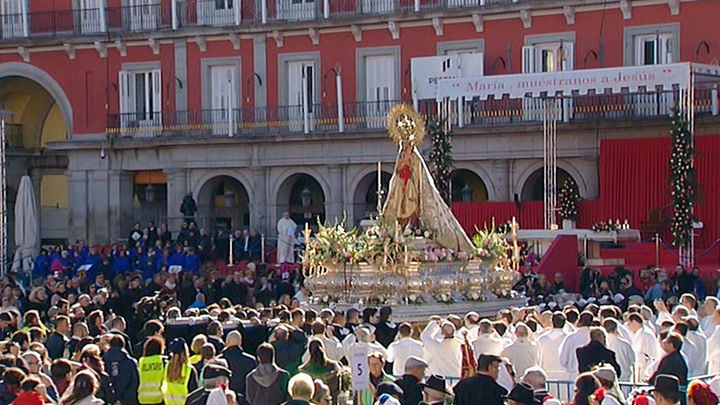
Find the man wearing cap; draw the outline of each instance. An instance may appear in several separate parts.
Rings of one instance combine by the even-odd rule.
[[[431,375],[426,382],[420,384],[423,388],[424,401],[420,405],[440,405],[444,404],[447,396],[451,395],[446,386],[446,381],[443,376]]]
[[[421,339],[424,345],[424,358],[429,360],[429,369],[430,373],[450,377],[459,377],[461,374],[461,366],[462,360],[461,341],[455,338],[455,326],[449,321],[442,321],[438,316],[433,316],[428,324],[421,334]]]
[[[680,402],[682,395],[679,387],[680,383],[676,376],[667,374],[659,374],[655,377],[654,386],[651,391],[656,405],[672,405],[677,404]]]
[[[518,382],[513,388],[510,392],[507,397],[507,401],[508,405],[537,405],[541,404],[541,401],[535,397],[533,388],[529,384],[522,382]]]
[[[185,403],[187,405],[204,405],[208,402],[211,392],[216,389],[224,391],[227,386],[232,375],[232,372],[226,368],[216,364],[208,364],[203,370],[203,387],[199,388],[191,393],[188,397]]]
[[[481,398],[484,405],[504,405],[504,397],[508,391],[496,382],[499,376],[502,360],[499,356],[491,354],[481,354],[478,359],[478,374],[473,377],[462,380],[456,384],[453,389],[455,396],[454,401],[454,405],[476,405]]]
[[[412,355],[407,358],[404,364],[404,375],[394,382],[403,390],[403,394],[400,398],[400,403],[403,405],[418,405],[423,399],[423,390],[421,386],[421,382],[424,378],[425,372],[428,367],[428,363],[420,357]]]

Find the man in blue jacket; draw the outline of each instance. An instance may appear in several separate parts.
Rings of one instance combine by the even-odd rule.
[[[112,335],[109,342],[110,348],[103,358],[105,370],[110,376],[111,382],[116,393],[117,399],[122,405],[137,405],[138,401],[137,394],[139,386],[139,377],[137,364],[136,360],[131,357],[124,348],[125,344],[123,336],[117,335]]]

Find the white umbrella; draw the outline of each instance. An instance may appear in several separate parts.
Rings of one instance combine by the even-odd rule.
[[[20,184],[17,195],[15,207],[15,238],[16,250],[12,266],[12,272],[29,274],[32,270],[35,258],[38,254],[40,245],[39,224],[39,220],[35,195],[31,179],[26,175],[21,178]]]

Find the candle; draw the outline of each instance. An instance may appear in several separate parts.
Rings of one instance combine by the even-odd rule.
[[[228,265],[232,266],[233,264],[233,238],[232,233],[229,238],[229,261]]]
[[[265,263],[265,238],[264,234],[262,235],[261,236],[261,263]]]

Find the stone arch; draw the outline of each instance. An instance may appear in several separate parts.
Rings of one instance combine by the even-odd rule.
[[[541,161],[528,166],[523,172],[516,183],[515,193],[517,193],[521,201],[527,201],[538,200],[529,197],[533,194],[538,194],[530,188],[536,188],[535,184],[543,179],[543,165]],[[587,187],[582,175],[574,166],[567,162],[558,162],[557,181],[557,188],[559,192],[565,177],[566,178],[572,179],[577,186],[580,197],[583,198],[587,195]],[[542,191],[542,186],[540,186],[540,194]],[[540,196],[540,201],[542,201],[542,196]]]
[[[61,86],[48,74],[44,71],[30,64],[18,62],[10,62],[8,63],[0,64],[0,79],[7,78],[15,76],[25,78],[35,82],[47,91],[58,105],[59,108],[65,122],[67,138],[72,139],[73,119],[73,110],[70,102]]]
[[[487,172],[485,168],[480,165],[473,164],[466,162],[455,162],[453,169],[453,171],[460,170],[466,170],[470,172],[481,180],[485,187],[487,194],[487,201],[495,201],[497,197],[495,182],[491,174]]]
[[[247,188],[239,179],[231,175],[224,174],[212,176],[204,181],[195,195],[198,208],[198,218],[201,222],[201,226],[207,226],[212,233],[220,229],[227,230],[237,230],[249,226],[250,216],[250,198]]]
[[[324,222],[327,208],[326,205],[328,193],[328,188],[321,177],[311,174],[309,170],[304,170],[287,174],[282,179],[277,182],[274,188],[274,192],[277,218],[281,218],[283,211],[290,211],[291,217],[298,225],[305,223],[309,223],[311,227],[316,223],[318,216],[321,222]],[[309,201],[305,201],[305,196],[309,197]]]
[[[362,171],[354,178],[351,186],[352,194],[352,212],[354,225],[359,225],[360,221],[369,217],[369,215],[377,215],[377,169],[367,169]],[[389,171],[382,170],[381,178],[382,188],[384,192],[384,196],[387,196],[387,192],[389,187],[389,183],[392,175]]]
[[[454,169],[450,176],[451,180],[451,202],[486,202],[489,198],[489,194],[487,186],[480,176],[471,170],[470,169]]]

